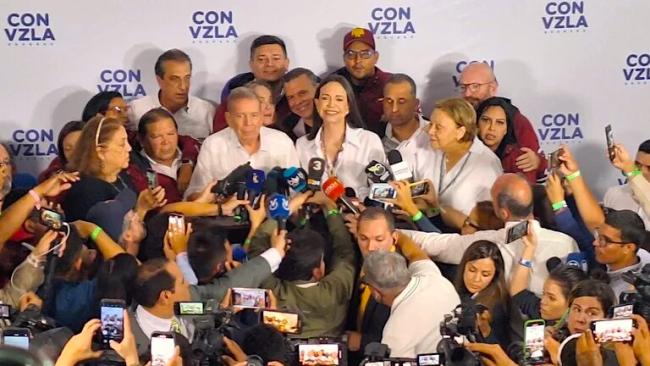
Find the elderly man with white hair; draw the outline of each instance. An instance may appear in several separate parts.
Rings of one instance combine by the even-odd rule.
[[[391,313],[383,331],[382,343],[388,345],[391,351],[390,357],[400,357],[415,358],[417,354],[436,352],[436,347],[441,338],[439,326],[445,314],[449,314],[460,302],[459,297],[451,283],[443,277],[437,267],[423,250],[406,237],[401,234],[396,246],[402,254],[380,251],[370,253],[364,260],[362,280],[369,286],[376,301],[391,307]]]

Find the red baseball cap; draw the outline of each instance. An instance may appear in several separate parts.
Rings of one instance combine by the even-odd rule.
[[[344,52],[352,43],[356,41],[360,41],[370,46],[375,51],[375,42],[373,34],[370,30],[360,27],[356,27],[358,28],[354,28],[349,32],[345,34],[343,45]]]

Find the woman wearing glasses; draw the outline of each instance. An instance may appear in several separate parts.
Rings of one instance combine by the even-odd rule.
[[[79,171],[81,178],[68,192],[62,204],[67,221],[86,220],[88,212],[97,203],[115,199],[120,193],[132,197],[124,202],[135,202],[135,190],[129,178],[123,171],[129,166],[129,155],[131,148],[125,127],[118,119],[97,116],[90,119],[84,127],[69,164],[69,169]],[[152,208],[159,207],[164,204],[164,189],[157,187],[152,190],[147,189],[142,191],[133,207],[140,218],[144,218],[147,211]]]

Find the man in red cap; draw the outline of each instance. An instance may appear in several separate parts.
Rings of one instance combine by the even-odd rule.
[[[343,57],[346,66],[334,72],[345,77],[353,86],[362,116],[368,129],[383,137],[385,131],[386,123],[381,121],[383,112],[383,107],[381,101],[384,86],[391,75],[376,67],[379,55],[375,48],[375,41],[372,32],[363,28],[354,28],[345,35],[343,45],[344,52]]]

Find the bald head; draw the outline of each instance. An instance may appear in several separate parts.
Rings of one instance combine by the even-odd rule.
[[[494,210],[497,216],[504,221],[514,221],[526,219],[532,215],[533,209],[533,199],[532,190],[527,180],[523,177],[516,174],[509,173],[501,176],[495,181],[492,187],[491,192]]]
[[[460,74],[460,87],[462,96],[476,108],[483,100],[495,96],[497,92],[498,84],[492,69],[488,64],[481,62],[475,62],[467,65]]]

